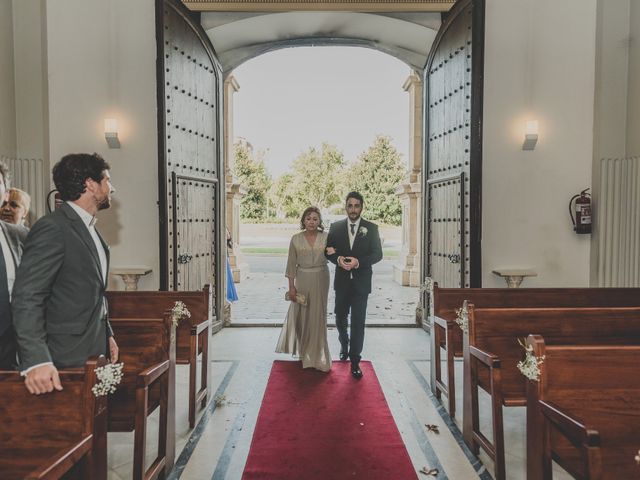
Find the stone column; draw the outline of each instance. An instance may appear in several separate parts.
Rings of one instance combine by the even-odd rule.
[[[422,134],[423,124],[422,101],[422,82],[419,76],[414,71],[405,82],[402,88],[409,94],[410,108],[410,134],[408,166],[409,170],[408,175],[395,191],[400,199],[403,211],[402,218],[402,250],[398,261],[394,266],[394,280],[404,286],[420,286],[420,270],[421,256],[420,251],[421,219],[421,176],[423,141]]]
[[[226,213],[225,224],[231,234],[233,242],[233,248],[228,251],[234,283],[239,283],[243,275],[247,273],[248,266],[242,261],[238,246],[240,239],[240,201],[246,192],[233,176],[234,148],[233,115],[233,96],[241,88],[233,75],[229,75],[224,82],[224,160],[226,187]]]

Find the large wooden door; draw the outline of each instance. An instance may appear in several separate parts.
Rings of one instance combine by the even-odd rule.
[[[445,19],[433,44],[424,72],[424,130],[423,198],[424,224],[423,231],[423,277],[449,288],[481,286],[481,214],[482,112],[484,26],[484,0],[461,0],[456,3]],[[430,300],[426,295],[423,301],[426,306]]]
[[[222,317],[223,297],[222,288],[224,249],[222,222],[224,218],[222,195],[219,185],[224,185],[222,161],[221,122],[222,72],[210,41],[192,13],[176,0],[156,0],[158,53],[159,157],[161,260],[161,290],[200,290],[206,282],[212,284],[214,314],[219,322]]]

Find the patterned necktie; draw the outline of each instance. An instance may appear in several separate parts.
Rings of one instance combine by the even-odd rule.
[[[11,324],[11,317],[10,302],[8,286],[6,261],[4,255],[3,250],[0,246],[0,335],[4,334],[5,332]],[[4,234],[0,231],[0,235]]]
[[[355,235],[355,224],[352,223],[351,225],[350,223],[351,235]]]

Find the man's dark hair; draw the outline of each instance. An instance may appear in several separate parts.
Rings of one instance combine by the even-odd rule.
[[[10,175],[9,169],[6,163],[1,160],[0,161],[0,175],[2,176],[3,182],[6,188],[9,189]]]
[[[53,180],[62,200],[67,201],[77,200],[86,190],[85,181],[89,178],[99,183],[103,178],[103,172],[110,169],[109,165],[101,156],[96,153],[90,154],[80,153],[65,155],[53,168]]]
[[[346,197],[345,203],[347,203],[350,198],[352,198],[358,200],[362,206],[364,205],[364,201],[363,197],[360,193],[356,191],[351,191],[353,192],[348,193]]]

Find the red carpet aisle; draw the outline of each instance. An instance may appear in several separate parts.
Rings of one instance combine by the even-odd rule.
[[[359,381],[351,377],[349,362],[334,362],[331,373],[326,374],[311,370],[302,370],[299,362],[274,361],[259,414],[242,480],[262,479],[285,480],[333,480],[352,479],[375,480],[415,480],[417,476],[389,409],[371,363],[361,362],[364,378]]]

